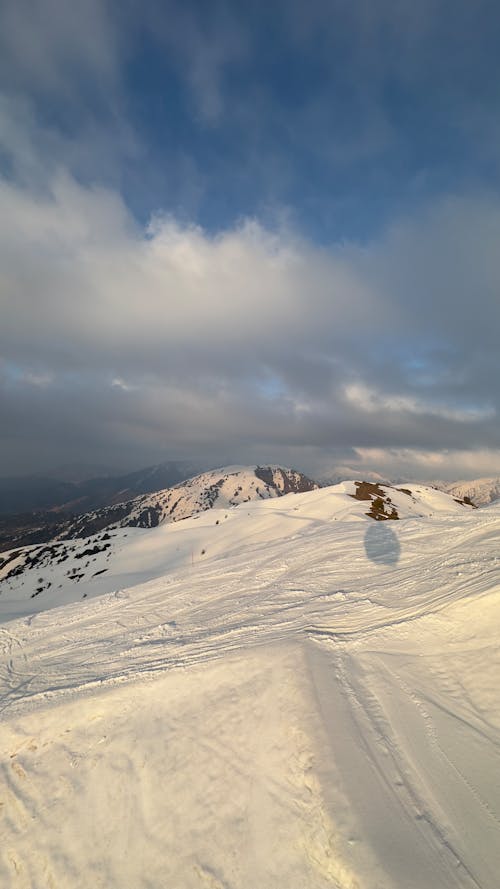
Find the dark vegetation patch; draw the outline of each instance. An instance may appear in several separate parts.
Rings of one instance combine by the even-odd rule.
[[[56,543],[55,545],[45,546],[33,551],[29,552],[26,557],[27,565],[29,567],[34,567],[41,564],[47,564],[56,558],[56,557],[60,552],[60,548]]]
[[[101,547],[97,544],[93,547],[84,550],[79,553],[75,553],[75,559],[80,559],[89,556],[97,555],[98,553],[103,552],[111,547],[111,543],[104,543]]]
[[[66,572],[69,580],[78,581],[85,576],[85,572],[80,570],[80,571],[75,567]]]
[[[156,527],[159,525],[161,514],[161,507],[157,504],[143,508],[137,516],[130,519],[128,523],[129,527],[149,528]]]
[[[0,568],[18,561],[6,574],[1,583],[6,582],[22,576],[26,572],[32,569],[38,569],[41,575],[44,567],[51,567],[62,564],[72,556],[77,560],[93,557],[110,550],[112,545],[110,541],[113,535],[105,533],[97,542],[78,551],[76,546],[65,542],[57,542],[38,547],[32,549],[16,550],[4,557],[0,557]],[[85,576],[85,571],[72,566],[66,573],[69,580],[78,581]],[[32,596],[36,596],[52,585],[50,581],[46,581],[40,576],[37,581],[37,586]],[[90,561],[86,561],[85,568],[89,567]],[[102,569],[98,574],[108,569]]]
[[[61,536],[62,539],[78,538],[77,539],[93,536],[106,528],[110,525],[118,523],[127,517],[136,505],[134,501],[129,501],[91,513],[77,517],[72,522],[67,524],[64,532]]]
[[[56,557],[61,555],[61,550],[64,554],[65,548],[60,544],[54,544],[52,545],[39,547],[32,550],[24,550],[17,551],[3,560],[3,566],[22,556],[22,561],[10,570],[3,579],[3,581],[8,581],[23,574],[26,570],[38,567],[47,566],[56,561],[60,561]]]
[[[8,564],[14,560],[17,559],[20,554],[20,551],[14,551],[8,554],[10,555],[4,557],[0,557],[0,569],[4,568]]]
[[[202,506],[206,509],[213,508],[219,496],[220,490],[224,484],[225,478],[221,478],[216,482],[205,489],[202,494]]]
[[[34,598],[45,590],[49,589],[52,585],[51,581],[46,581],[44,582],[43,578],[38,578],[38,585],[36,588],[35,592],[32,593],[30,598]]]
[[[26,562],[23,562],[11,569],[5,576],[4,581],[7,581],[14,578],[22,575],[26,567]]]
[[[87,538],[95,535],[109,526],[123,521],[137,505],[137,501],[134,500],[107,507],[97,511],[80,515],[67,515],[59,521],[54,521],[54,513],[34,513],[26,515],[0,517],[0,552],[16,548],[47,543],[56,539],[63,540]]]
[[[68,521],[54,522],[54,514],[38,513],[34,513],[26,515],[5,516],[0,518],[0,553],[15,548],[46,543],[64,531]]]

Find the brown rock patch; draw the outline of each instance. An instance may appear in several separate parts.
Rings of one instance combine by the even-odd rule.
[[[390,498],[387,493],[379,484],[362,481],[360,482],[355,482],[356,489],[356,493],[349,496],[360,501],[371,501],[370,510],[365,514],[377,521],[392,520],[399,520],[399,515]]]

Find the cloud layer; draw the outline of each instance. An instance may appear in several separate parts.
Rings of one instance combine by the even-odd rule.
[[[274,460],[325,474],[332,464],[376,465],[388,474],[469,475],[500,472],[499,374],[500,194],[498,127],[500,14],[493,2],[340,2],[283,0],[270,5],[179,2],[90,0],[75,7],[59,0],[5,0],[0,11],[0,473],[28,472],[80,460],[126,468],[182,455],[213,462]]]
[[[91,454],[95,460],[146,461],[164,454],[244,457],[259,450],[264,460],[281,452],[317,454],[346,454],[351,449],[461,450],[500,447],[497,332],[500,327],[500,301],[496,297],[500,273],[500,205],[479,196],[441,201],[410,221],[401,220],[370,245],[316,246],[288,229],[270,231],[251,219],[215,236],[167,217],[155,217],[144,231],[138,226],[117,194],[107,189],[83,187],[66,174],[56,177],[47,192],[40,193],[5,182],[1,183],[0,262],[4,299],[0,334],[3,426],[8,436],[3,460],[14,469],[26,469],[27,461],[61,460],[69,449],[72,460]]]

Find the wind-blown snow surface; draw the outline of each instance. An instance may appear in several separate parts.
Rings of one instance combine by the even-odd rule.
[[[116,531],[109,563],[116,590],[97,597],[89,582],[87,599],[9,621],[0,626],[1,787],[0,794],[0,885],[17,887],[101,887],[105,889],[257,889],[324,889],[441,889],[445,887],[497,888],[500,869],[500,718],[498,620],[500,613],[500,505],[470,511],[440,492],[422,489],[390,494],[402,520],[378,523],[366,516],[367,504],[351,498],[355,485],[346,485],[244,505],[228,512],[213,510],[174,525]],[[158,573],[154,580],[131,587],[153,562]]]

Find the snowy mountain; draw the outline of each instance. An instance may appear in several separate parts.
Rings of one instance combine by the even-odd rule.
[[[232,468],[203,474],[160,494],[135,500],[123,505],[124,514],[119,519],[113,509],[82,517],[75,522],[72,536],[65,532],[64,536],[41,545],[17,548],[0,555],[0,618],[9,619],[110,592],[125,585],[129,587],[163,575],[180,565],[197,564],[216,554],[224,555],[226,545],[235,545],[235,513],[242,544],[255,535],[254,525],[261,525],[263,501],[298,492],[292,500],[295,523],[303,524],[303,510],[310,518],[318,509],[321,520],[327,514],[330,521],[383,521],[460,513],[471,509],[445,493],[421,486],[410,489],[379,485],[369,482],[347,482],[325,489],[322,499],[315,483],[296,472],[278,467]],[[270,512],[271,523],[273,527],[275,514]],[[176,523],[175,533],[169,526]],[[99,532],[90,533],[97,525]]]
[[[500,498],[500,477],[488,477],[469,481],[461,481],[443,485],[443,489],[454,496],[463,499],[466,497],[471,499],[476,506],[484,506]]]
[[[86,536],[94,531],[106,528],[127,527],[151,528],[166,521],[170,522],[182,520],[212,507],[229,508],[254,499],[263,499],[315,489],[319,486],[301,473],[276,466],[260,467],[244,467],[234,466],[202,473],[167,489],[143,496],[81,516],[69,524],[64,533],[65,538]]]
[[[165,477],[164,467],[156,467],[141,474],[136,483],[147,490],[142,496],[126,497],[131,492],[128,488],[116,493],[112,498],[100,497],[108,504],[103,507],[68,518],[58,518],[53,514],[27,516],[27,522],[7,521],[4,528],[0,517],[0,551],[26,545],[46,543],[52,540],[87,536],[109,527],[152,527],[164,521],[177,521],[217,504],[230,507],[255,497],[263,498],[311,489],[319,486],[299,472],[274,466],[270,467],[255,467],[229,467],[210,471],[182,481],[167,489],[159,489],[159,481]]]
[[[135,498],[127,502],[85,514],[56,527],[54,536],[37,545],[16,546],[0,555],[0,593],[9,591],[0,601],[0,614],[11,600],[10,591],[16,597],[19,590],[26,605],[31,601],[27,613],[32,612],[35,598],[39,607],[53,607],[61,602],[114,589],[116,583],[112,567],[125,535],[116,535],[117,529],[151,529],[163,524],[177,522],[215,508],[226,511],[255,500],[259,501],[317,489],[317,484],[295,470],[274,466],[239,467],[235,466],[203,473],[164,491]],[[142,580],[155,576],[158,569],[153,559],[138,572]],[[217,525],[228,518],[225,514],[217,519]]]
[[[108,889],[256,889],[496,889],[500,867],[500,721],[498,624],[500,619],[500,503],[473,510],[446,493],[420,485],[401,488],[357,481],[280,497],[256,495],[257,475],[235,486],[228,471],[213,504],[199,502],[203,486],[188,495],[199,511],[182,521],[161,521],[154,527],[114,527],[86,539],[61,540],[20,552],[3,554],[0,639],[0,884],[18,889],[60,887]],[[33,563],[16,574],[28,552]]]

